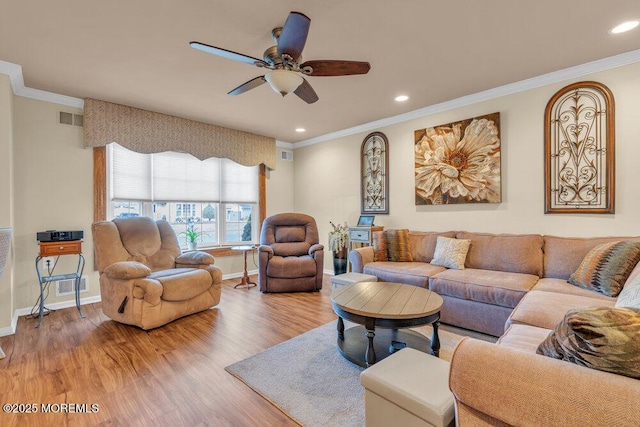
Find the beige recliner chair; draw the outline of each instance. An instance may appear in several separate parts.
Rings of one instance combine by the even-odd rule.
[[[283,213],[266,218],[262,227],[260,240],[258,265],[259,269],[259,287],[262,292],[318,291],[322,288],[323,272],[323,245],[319,244],[317,224],[313,217],[298,213]]]
[[[220,303],[222,271],[214,265],[214,256],[199,251],[182,254],[176,235],[168,222],[161,220],[156,221],[147,217],[133,217],[93,223],[92,228],[96,262],[100,276],[102,308],[105,315],[116,321],[149,329],[161,326],[181,317],[205,310]]]

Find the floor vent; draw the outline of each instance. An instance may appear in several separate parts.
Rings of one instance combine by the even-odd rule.
[[[293,151],[283,150],[281,152],[281,160],[288,161],[293,161]]]
[[[55,286],[56,292],[56,296],[63,296],[68,295],[75,294],[75,279],[69,279],[57,281]],[[80,293],[88,292],[88,281],[86,276],[83,276],[80,281]]]
[[[61,124],[72,125],[82,127],[83,125],[83,115],[74,114],[66,112],[60,111],[59,114],[59,121]]]

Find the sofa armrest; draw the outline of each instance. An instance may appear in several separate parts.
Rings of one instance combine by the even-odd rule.
[[[144,278],[151,274],[151,269],[142,263],[134,261],[120,261],[109,265],[104,269],[103,274],[110,278],[115,279],[127,280],[132,279]]]
[[[374,249],[370,246],[365,247],[357,248],[350,251],[348,258],[351,264],[353,272],[362,273],[363,271],[363,267],[367,264],[373,262],[374,258]]]
[[[636,425],[640,416],[640,382],[635,379],[588,368],[551,358],[465,337],[458,345],[453,355],[450,369],[449,386],[455,397],[456,402],[495,419],[511,425],[564,425],[568,426],[589,425]]]
[[[183,253],[175,259],[175,264],[176,268],[191,267],[202,267],[210,265],[215,263],[215,258],[211,255],[205,252],[201,251],[193,251],[191,252]]]
[[[258,248],[258,252],[260,253],[264,253],[270,258],[273,256],[274,252],[272,247],[267,245],[260,245]]]
[[[145,301],[153,306],[160,304],[161,298],[163,291],[163,287],[161,283],[156,280],[150,279],[139,279],[134,282],[133,289],[133,294],[134,298],[140,299],[144,299]]]
[[[315,257],[315,252],[324,250],[324,246],[321,244],[313,244],[309,249],[308,254],[313,257],[314,255]]]

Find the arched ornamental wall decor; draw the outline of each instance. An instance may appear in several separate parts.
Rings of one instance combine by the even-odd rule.
[[[370,213],[389,214],[389,184],[388,165],[389,159],[387,138],[382,132],[374,132],[366,136],[361,146],[361,213],[366,214]]]
[[[587,81],[569,85],[557,92],[548,102],[545,112],[545,213],[614,213],[615,179],[614,135],[614,98],[610,90],[602,83]]]

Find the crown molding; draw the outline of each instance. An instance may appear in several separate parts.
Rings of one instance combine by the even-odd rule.
[[[84,108],[84,100],[68,96],[31,88],[25,87],[23,77],[22,68],[20,65],[4,61],[0,61],[0,73],[8,75],[11,83],[14,95],[39,100],[45,101],[77,108]]]
[[[276,147],[279,147],[289,149],[291,150],[295,148],[294,144],[292,143],[276,140]]]
[[[360,125],[297,142],[293,144],[296,149],[360,133],[369,132],[384,127],[397,124],[430,115],[474,104],[496,98],[584,76],[590,74],[640,62],[640,49],[606,58],[520,81],[437,104],[394,116]]]

